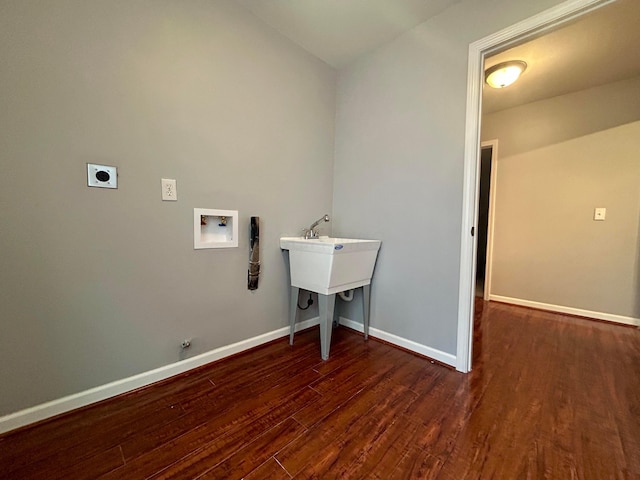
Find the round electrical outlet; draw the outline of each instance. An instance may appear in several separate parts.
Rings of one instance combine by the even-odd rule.
[[[94,164],[87,164],[88,186],[92,187],[106,188],[117,189],[117,168],[113,166],[100,165]]]

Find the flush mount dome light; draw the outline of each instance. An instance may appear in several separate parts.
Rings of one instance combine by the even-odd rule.
[[[524,71],[528,65],[523,61],[515,60],[513,61],[503,62],[495,65],[487,69],[485,73],[485,80],[488,85],[494,88],[504,88],[514,83]]]

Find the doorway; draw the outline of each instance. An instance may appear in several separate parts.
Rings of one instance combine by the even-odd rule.
[[[456,370],[469,373],[472,367],[473,318],[474,308],[476,268],[476,243],[474,235],[478,216],[479,175],[481,102],[485,57],[546,31],[557,28],[574,19],[612,2],[612,0],[577,0],[570,2],[565,2],[469,45],[469,50],[466,125],[464,166],[463,201],[463,212],[462,216],[458,322],[456,361]]]
[[[488,301],[491,289],[491,265],[493,251],[492,247],[495,197],[495,190],[497,170],[497,139],[481,143],[479,182],[477,232],[475,290],[475,296]]]

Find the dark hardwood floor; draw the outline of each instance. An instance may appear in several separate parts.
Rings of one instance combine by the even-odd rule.
[[[477,305],[473,373],[465,375],[375,340],[364,341],[360,335],[342,327],[335,330],[330,360],[321,362],[317,328],[297,335],[293,348],[283,339],[166,382],[0,437],[0,477],[4,479],[93,479],[194,478],[301,479],[311,478],[440,479],[640,479],[640,330],[528,309],[479,301]]]

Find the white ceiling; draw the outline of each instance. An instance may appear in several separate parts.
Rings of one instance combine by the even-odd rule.
[[[496,90],[485,85],[483,97],[483,111],[487,113],[640,75],[640,0],[619,0],[581,17],[561,28],[486,59],[486,68],[511,58],[527,61],[528,68],[517,83],[507,88]],[[335,68],[341,68],[352,62],[359,56],[382,45],[455,4],[461,0],[236,0],[265,22],[302,47]]]
[[[503,89],[493,89],[485,84],[483,94],[483,113],[489,113],[519,105],[629,78],[640,76],[640,0],[620,0],[581,17],[564,27],[486,59],[485,68],[504,61],[515,59],[524,60],[529,65],[517,83]]]
[[[350,63],[359,56],[392,40],[404,32],[436,15],[461,0],[236,0],[265,22],[302,47],[335,68],[340,68]]]

